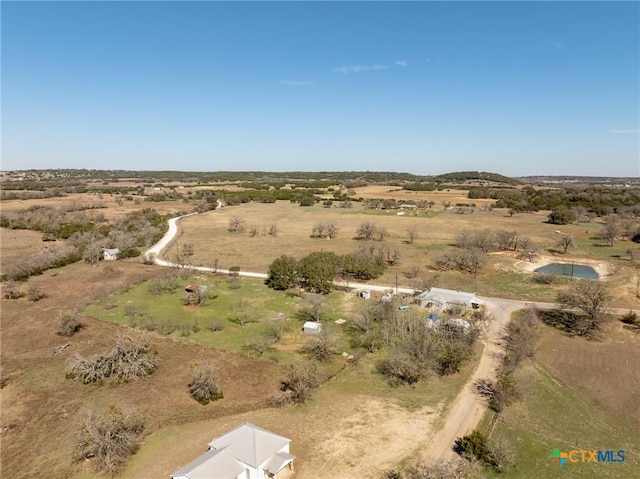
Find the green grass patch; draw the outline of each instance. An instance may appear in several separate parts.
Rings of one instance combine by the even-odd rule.
[[[575,393],[556,379],[539,363],[528,363],[518,374],[523,390],[522,399],[505,410],[493,431],[492,438],[502,437],[512,446],[515,453],[514,464],[501,474],[486,470],[487,477],[521,478],[536,477],[554,479],[559,477],[582,478],[637,478],[640,470],[639,442],[638,434],[627,425],[613,419],[595,405],[585,402]],[[597,462],[566,463],[561,467],[549,459],[555,447],[566,453],[572,450],[626,450],[626,461],[621,463]],[[487,428],[490,415],[482,422]]]
[[[88,306],[82,314],[104,320],[143,329],[154,323],[159,328],[166,323],[177,330],[169,334],[183,337],[198,344],[238,353],[250,354],[243,348],[247,340],[262,335],[277,323],[283,324],[286,331],[282,339],[264,357],[278,361],[295,359],[293,353],[308,337],[301,332],[303,321],[297,312],[304,302],[304,297],[267,288],[262,280],[242,278],[240,288],[232,289],[224,278],[214,275],[199,275],[182,278],[179,289],[171,293],[153,294],[149,291],[150,282],[142,283],[120,294],[110,296]],[[335,327],[332,321],[343,316],[341,293],[333,293],[325,297],[325,315],[321,320],[331,333]],[[194,282],[208,286],[209,299],[204,306],[184,305],[182,300],[185,294],[183,287]],[[253,320],[242,326],[229,320],[240,301],[248,303],[252,313]]]
[[[474,370],[480,352],[477,348],[475,354],[471,360],[466,363],[458,373],[448,376],[439,376],[432,373],[425,379],[412,386],[402,385],[395,387],[390,387],[382,374],[376,371],[375,366],[377,361],[386,357],[388,353],[384,351],[364,355],[358,363],[344,370],[332,381],[324,385],[319,393],[328,397],[335,395],[361,395],[396,400],[399,406],[412,410],[418,409],[428,405],[435,407],[441,405],[444,409],[453,401]]]

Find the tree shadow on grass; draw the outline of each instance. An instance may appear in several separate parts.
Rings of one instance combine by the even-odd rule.
[[[583,320],[582,316],[573,312],[559,309],[557,310],[539,310],[536,312],[539,319],[546,324],[562,331],[571,336],[579,335],[577,329]]]

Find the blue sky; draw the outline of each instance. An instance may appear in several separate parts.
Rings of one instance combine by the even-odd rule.
[[[538,174],[640,176],[640,2],[313,2],[1,2],[2,39],[2,169],[51,168],[214,170],[357,170],[402,171],[428,175],[461,170],[484,170],[515,176]]]

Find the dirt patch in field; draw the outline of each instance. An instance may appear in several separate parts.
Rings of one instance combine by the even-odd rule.
[[[330,428],[323,428],[323,418],[316,417],[318,430],[325,433],[315,434],[315,440],[307,445],[302,437],[298,447],[309,447],[313,452],[305,462],[301,461],[295,477],[299,479],[309,479],[317,477],[352,478],[376,477],[384,470],[395,466],[420,448],[422,441],[431,427],[433,419],[437,416],[432,408],[425,408],[415,411],[410,411],[385,400],[369,398],[355,403],[341,404],[340,408],[346,407],[341,418]]]
[[[79,352],[84,356],[105,352],[113,347],[115,337],[121,333],[140,334],[132,329],[85,317],[86,327],[71,338],[64,338],[54,334],[56,317],[62,308],[77,307],[165,272],[160,268],[133,263],[117,262],[114,269],[105,270],[104,264],[95,267],[83,264],[76,264],[48,272],[28,282],[38,284],[47,294],[46,298],[36,303],[25,300],[2,300],[1,353],[2,375],[8,381],[1,393],[0,429],[2,433],[2,475],[19,478],[46,477],[69,477],[74,472],[70,460],[76,424],[80,412],[86,409],[102,410],[112,403],[126,411],[136,410],[145,415],[149,432],[172,425],[235,414],[263,407],[267,397],[277,391],[278,381],[282,375],[281,367],[272,363],[194,345],[185,341],[154,335],[150,336],[153,350],[159,360],[159,368],[150,378],[121,385],[85,385],[66,379],[64,372],[68,358]],[[195,363],[210,363],[214,365],[225,398],[204,407],[190,399],[187,388]],[[56,355],[53,349],[68,342],[72,344],[61,353]]]

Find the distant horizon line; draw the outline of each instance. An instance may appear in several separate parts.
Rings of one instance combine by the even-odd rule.
[[[444,173],[430,174],[426,174],[412,173],[407,171],[387,170],[184,170],[162,169],[132,169],[110,168],[74,168],[67,167],[63,168],[36,168],[14,169],[8,170],[0,169],[0,173],[29,172],[70,171],[111,172],[185,173],[205,174],[210,173],[247,173],[270,174],[285,174],[289,173],[302,174],[320,173],[325,174],[348,173],[364,173],[399,174],[416,176],[421,177],[434,177],[454,174],[459,173],[481,173],[495,174],[514,179],[523,178],[602,178],[633,179],[640,178],[640,174],[636,176],[594,175],[566,174],[531,174],[510,176],[495,171],[479,170],[456,170]]]

